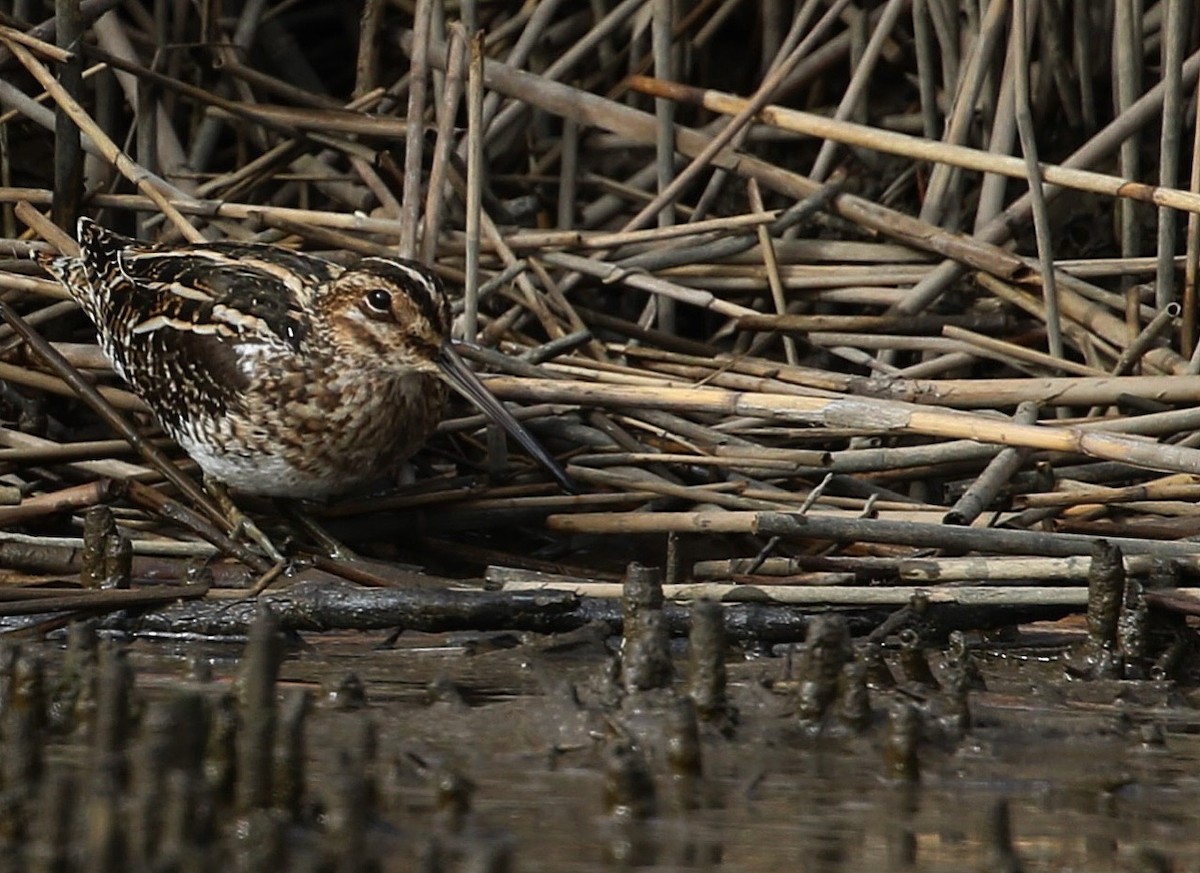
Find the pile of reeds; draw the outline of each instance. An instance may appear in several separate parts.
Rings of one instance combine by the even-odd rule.
[[[81,542],[69,516],[111,502],[136,556],[243,555],[194,489],[187,459],[159,439],[140,402],[111,376],[75,306],[25,256],[49,243],[64,249],[76,214],[164,243],[230,238],[297,246],[341,257],[396,252],[434,263],[453,289],[466,353],[564,462],[583,493],[561,495],[533,465],[484,436],[479,417],[452,417],[418,460],[419,483],[383,497],[342,502],[323,513],[335,532],[371,554],[401,557],[417,545],[480,564],[548,569],[520,553],[540,541],[467,540],[464,531],[532,529],[582,575],[598,578],[649,542],[667,566],[668,582],[1052,582],[1082,579],[1094,537],[1112,538],[1138,573],[1200,566],[1200,355],[1195,284],[1200,247],[1200,140],[1194,139],[1200,19],[1186,0],[1142,4],[1049,0],[907,0],[462,2],[333,4],[225,3],[227,17],[203,18],[191,5],[63,2],[45,23],[21,20],[31,4],[0,4],[0,124],[3,300],[102,392],[108,424],[72,398],[82,389],[27,336],[2,327],[3,563],[29,571],[64,572]],[[118,416],[149,438],[139,455],[113,436]],[[495,583],[530,584],[526,574],[494,570]]]

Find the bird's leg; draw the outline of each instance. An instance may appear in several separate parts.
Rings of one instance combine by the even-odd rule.
[[[205,474],[204,481],[205,488],[214,498],[232,526],[232,536],[236,538],[242,535],[257,545],[270,560],[277,563],[285,561],[284,556],[254,521],[235,504],[224,483]]]
[[[355,561],[359,559],[358,555],[351,549],[336,539],[296,501],[279,499],[275,501],[277,507],[293,524],[312,538],[319,549],[335,560]]]

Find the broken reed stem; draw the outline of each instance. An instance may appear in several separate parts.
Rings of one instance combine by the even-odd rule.
[[[777,315],[784,316],[787,308],[784,289],[779,274],[779,262],[772,238],[766,226],[760,225],[756,228],[757,239],[767,273],[772,300]],[[753,179],[747,183],[747,191],[751,208],[757,212],[763,211],[764,206],[759,186]],[[796,341],[792,336],[784,336],[782,340],[786,360],[791,365],[796,365],[799,359]]]
[[[1181,72],[1186,42],[1190,33],[1190,4],[1183,0],[1166,0],[1161,42],[1161,52],[1164,95],[1159,154],[1159,185],[1165,187],[1174,187],[1177,183],[1180,161],[1182,119],[1184,115],[1183,93]],[[1166,206],[1158,209],[1157,259],[1155,283],[1155,306],[1161,309],[1177,302],[1174,256],[1177,245],[1175,212]]]
[[[1090,556],[1082,555],[1054,558],[1019,556],[921,557],[829,556],[769,557],[761,561],[750,557],[699,561],[693,565],[693,578],[707,580],[728,580],[736,577],[737,581],[785,585],[794,584],[798,574],[823,571],[848,573],[860,579],[865,576],[877,585],[897,583],[947,585],[954,583],[991,584],[997,583],[1028,584],[1063,582],[1086,584],[1091,563]],[[1130,575],[1146,575],[1153,571],[1156,560],[1153,555],[1125,556],[1126,572]],[[1171,562],[1191,567],[1200,566],[1199,555],[1192,558],[1174,557]]]
[[[1009,587],[1003,586],[940,588],[924,588],[908,586],[868,587],[815,585],[807,586],[757,586],[752,584],[682,583],[662,585],[663,596],[669,600],[686,601],[705,599],[728,603],[762,602],[809,606],[858,608],[877,607],[897,607],[909,604],[914,596],[920,596],[930,604],[952,604],[982,608],[1004,606],[1052,606],[1079,607],[1087,604],[1087,589],[1080,587]],[[514,580],[503,582],[500,591],[568,591],[580,596],[610,598],[622,598],[622,583],[576,581],[551,579],[525,582]],[[1188,594],[1200,596],[1200,589],[1192,589]]]
[[[826,541],[840,543],[878,543],[926,549],[931,548],[989,553],[1057,557],[1089,555],[1098,538],[1090,535],[993,528],[978,528],[908,521],[799,515],[791,512],[699,511],[677,512],[580,513],[548,516],[546,523],[549,528],[563,533],[629,536],[639,534],[691,533],[711,536],[717,534],[751,534],[764,537],[777,536],[792,542]],[[1167,559],[1177,557],[1193,559],[1200,554],[1200,543],[1124,537],[1103,538],[1129,555],[1155,555]]]
[[[1112,375],[1119,376],[1131,371],[1137,363],[1180,314],[1180,305],[1174,301],[1163,307],[1135,336],[1113,365]]]
[[[777,362],[719,354],[702,357],[640,346],[626,346],[622,350],[625,355],[647,360],[676,362],[705,369],[705,381],[722,378],[710,372],[715,369],[721,374],[743,374],[764,380],[754,387],[769,386],[771,391],[782,390],[811,395],[816,391],[852,394],[955,408],[988,408],[1014,406],[1025,400],[1036,401],[1042,407],[1055,405],[1076,406],[1112,405],[1125,395],[1170,404],[1188,404],[1200,389],[1200,381],[1193,376],[1139,376],[1088,378],[1055,378],[933,379],[867,378],[808,368],[790,368]]]
[[[1055,358],[1064,358],[1058,289],[1055,279],[1053,240],[1043,185],[1043,177],[1039,162],[1030,91],[1028,18],[1030,9],[1025,0],[1014,0],[1012,15],[1012,37],[1015,53],[1013,94],[1015,101],[1015,117],[1025,164],[1033,214],[1038,258],[1043,279],[1042,298],[1046,314],[1048,353]]]
[[[27,70],[51,96],[56,103],[95,144],[107,160],[157,206],[187,240],[200,243],[204,238],[172,204],[164,192],[157,186],[161,181],[131,159],[106,135],[90,116],[66,91],[46,68],[22,45],[0,34],[0,39]]]
[[[1151,88],[1062,162],[1063,169],[1081,169],[1100,161],[1112,152],[1117,143],[1124,142],[1132,132],[1150,121],[1160,110],[1163,97],[1162,83]],[[951,284],[963,275],[961,265],[946,259],[914,288],[896,310],[911,313],[922,311],[941,296]],[[976,231],[974,238],[992,245],[998,245],[1011,239],[1015,228],[1027,225],[1031,203],[1027,195],[1018,199]],[[1192,54],[1184,64],[1181,74],[1184,87],[1192,87],[1200,74],[1200,51]],[[1046,194],[1049,199],[1061,192],[1061,186],[1048,189]]]
[[[161,607],[180,600],[202,598],[209,592],[209,586],[205,584],[191,583],[184,585],[161,585],[136,590],[120,589],[90,590],[77,593],[56,593],[51,595],[43,591],[40,597],[0,602],[0,616],[34,615],[57,612],[80,613],[99,613],[117,610]]]
[[[479,258],[483,211],[482,200],[483,176],[483,144],[484,136],[483,119],[484,57],[483,49],[485,34],[480,31],[473,34],[468,46],[467,107],[468,120],[467,141],[466,222],[466,253],[465,262],[466,282],[464,296],[463,335],[467,341],[474,342],[478,336],[479,274]]]
[[[116,455],[125,454],[135,450],[125,441],[101,441],[100,445],[117,444],[114,449],[101,453],[98,444],[96,451],[85,451],[88,445],[78,443],[62,445],[39,437],[10,430],[0,430],[0,441],[12,448],[0,449],[0,458],[11,463],[33,464],[39,461],[60,464],[74,471],[108,478],[146,480],[155,480],[162,478],[155,470],[117,459]],[[99,459],[93,460],[79,460],[80,455]]]
[[[703,412],[758,418],[768,421],[854,427],[876,433],[912,433],[1082,454],[1101,459],[1115,460],[1152,469],[1200,474],[1200,450],[1158,443],[1121,435],[1089,431],[1074,427],[1053,427],[1000,422],[984,416],[877,399],[805,397],[791,394],[746,393],[707,388],[650,387],[501,377],[487,381],[490,389],[502,398],[589,405]],[[1113,385],[1095,386],[1111,390]]]
[[[69,63],[73,56],[73,50],[69,47],[80,34],[82,26],[79,4],[73,4],[72,17],[77,20],[69,22],[72,30],[65,34],[61,32],[62,19],[57,10],[54,18],[50,19],[52,36],[58,44],[51,43],[39,38],[35,35],[36,28],[27,33],[7,26],[0,25],[0,40],[16,42],[49,61],[61,64]]]
[[[657,128],[655,147],[655,160],[657,191],[660,199],[671,183],[675,168],[674,128],[675,124],[675,105],[671,100],[656,99],[654,103]],[[666,78],[673,78],[673,48],[672,44],[674,7],[674,0],[653,0],[652,7],[651,37],[654,68],[656,73]],[[657,328],[669,333],[676,333],[675,303],[671,298],[649,298],[657,307]],[[666,198],[657,215],[658,227],[669,227],[675,223],[676,218],[672,200]]]
[[[976,480],[972,482],[942,520],[947,524],[967,525],[972,523],[990,506],[1010,480],[1024,464],[1030,452],[1028,448],[1008,447],[997,454],[988,464]],[[1036,404],[1026,401],[1019,406],[1014,417],[1015,422],[1026,425],[1036,422],[1038,410]]]
[[[725,301],[708,292],[690,288],[638,271],[629,271],[615,265],[564,252],[547,252],[542,257],[546,262],[609,282],[619,281],[632,287],[733,317],[758,315],[755,311],[746,307]]]
[[[952,91],[953,95],[943,137],[946,142],[960,144],[966,140],[973,123],[982,90],[1005,28],[1008,3],[1000,6],[989,6],[981,19],[975,17],[969,22],[972,27],[971,40],[966,47],[967,52]],[[923,221],[940,225],[950,204],[961,201],[961,174],[947,165],[935,164],[932,169],[919,217]],[[943,15],[952,17],[951,11],[943,6]],[[956,37],[951,36],[946,39],[947,44]]]
[[[910,4],[907,0],[888,0],[877,20],[869,41],[862,54],[854,63],[852,76],[833,115],[836,120],[845,120],[857,111],[886,41],[890,40],[892,31],[900,15],[905,12]],[[820,182],[825,181],[833,168],[838,143],[827,139],[822,145],[809,174],[810,179]],[[765,108],[762,103],[756,107],[754,101],[748,101],[742,112]]]
[[[61,105],[55,112],[54,199],[51,211],[52,219],[58,227],[72,227],[79,213],[83,191],[83,152],[80,129]],[[62,56],[54,59],[59,65],[59,81],[65,92],[78,102],[82,85],[82,57],[77,53],[72,53],[83,38],[79,0],[61,0],[55,4],[56,41],[65,51]]]
[[[1142,89],[1142,53],[1143,37],[1141,17],[1137,8],[1131,4],[1115,9],[1113,34],[1114,54],[1112,73],[1115,108],[1119,116],[1127,113]],[[1140,253],[1142,239],[1140,219],[1134,203],[1123,201],[1117,204],[1118,230],[1121,252],[1125,256]],[[1121,140],[1119,147],[1119,172],[1129,178],[1136,178],[1140,173],[1140,154],[1142,133],[1140,128]],[[1126,298],[1126,321],[1131,336],[1138,330],[1137,299],[1134,283],[1127,277],[1123,281]]]
[[[49,374],[10,364],[0,363],[0,379],[16,384],[64,396],[76,396],[76,389],[67,381]],[[146,404],[139,398],[127,390],[106,386],[99,386],[94,389],[115,409],[133,412],[147,412]]]
[[[15,506],[0,506],[0,526],[9,526],[21,524],[50,515],[62,512],[72,512],[105,503],[115,498],[118,491],[111,480],[101,479],[43,494],[34,495],[23,500]]]
[[[1182,481],[1175,477],[1169,477],[1165,480],[1117,488],[1109,487],[1084,487],[1077,490],[1025,494],[1015,496],[1013,502],[1017,508],[1064,507],[1082,505],[1098,505],[1144,501],[1194,501],[1200,499],[1200,484],[1189,478]]]
[[[1028,168],[1023,158],[922,138],[779,106],[765,106],[754,115],[756,122],[792,132],[894,155],[1028,181]],[[1200,212],[1200,193],[1169,187],[1153,186],[1116,176],[1054,164],[1037,163],[1042,179],[1047,183],[1069,189],[1134,200],[1194,213]],[[634,76],[629,79],[631,89],[655,96],[696,104],[731,116],[745,109],[749,101],[731,94],[643,76]]]
[[[417,252],[417,236],[422,200],[421,193],[424,117],[429,75],[427,60],[427,51],[432,32],[432,0],[417,0],[414,12],[414,48],[411,59],[406,127],[408,134],[405,138],[403,192],[401,202],[401,230],[398,246],[400,257],[413,258]]]
[[[1200,215],[1194,212],[1188,214],[1186,228],[1186,248],[1184,262],[1184,284],[1182,302],[1183,308],[1180,335],[1180,350],[1189,360],[1188,372],[1200,372],[1200,360],[1197,356],[1200,346],[1197,342],[1197,309],[1200,305],[1200,299],[1197,294],[1197,283],[1200,279]],[[1194,130],[1191,159],[1190,186],[1192,190],[1200,190],[1200,124],[1196,124]],[[1200,88],[1196,88],[1194,99],[1194,112],[1200,112]]]
[[[844,218],[918,248],[935,252],[1005,278],[1029,274],[1029,264],[992,244],[954,234],[863,198],[843,193],[834,199],[831,208]],[[652,116],[580,91],[493,62],[486,65],[485,80],[490,87],[521,98],[543,109],[580,122],[616,131],[644,142],[653,142],[655,126]],[[748,155],[718,150],[711,163],[743,174],[792,197],[805,198],[817,192],[820,188],[809,179]],[[677,148],[686,155],[704,154],[713,139],[698,132],[682,128],[677,131]],[[445,46],[435,45],[430,48],[431,63],[441,68],[445,65]],[[411,43],[411,35],[405,35],[403,43]]]
[[[781,215],[776,211],[738,215],[664,228],[654,228],[626,233],[523,230],[505,234],[506,243],[515,251],[536,251],[558,247],[586,249],[605,249],[624,244],[634,245],[748,227],[772,222]],[[350,214],[342,212],[198,198],[183,200],[177,198],[171,201],[184,214],[251,222],[263,218],[292,221],[300,225],[356,231],[361,234],[395,236],[399,231],[399,223],[396,219]],[[140,195],[96,193],[91,200],[97,207],[138,210],[154,205],[150,199]],[[48,189],[0,187],[0,203],[26,201],[48,207],[53,193]],[[460,240],[447,246],[446,251],[460,253],[464,249]],[[487,252],[495,251],[495,245],[484,239],[480,250]],[[4,275],[10,280],[18,277]]]
[[[381,0],[365,0],[360,17],[359,39],[354,90],[355,97],[360,97],[374,88],[378,81],[378,45],[385,3]]]
[[[990,337],[970,330],[952,325],[943,325],[942,336],[962,341],[978,348],[981,352],[999,355],[1004,360],[1018,361],[1064,372],[1085,376],[1104,376],[1106,371],[1064,358],[1057,358],[1049,354]]]
[[[736,114],[726,126],[692,157],[691,163],[631,219],[624,224],[623,230],[633,230],[645,225],[667,204],[673,202],[696,177],[710,166],[716,156],[751,119],[757,110],[768,103],[775,92],[799,62],[837,19],[847,4],[847,0],[834,0],[789,56],[767,74],[743,111]]]
[[[443,214],[447,193],[446,175],[454,144],[454,126],[463,89],[464,52],[468,41],[462,26],[452,25],[449,31],[449,62],[445,73],[442,100],[438,108],[437,136],[430,171],[422,227],[421,262],[432,265],[437,254]],[[467,287],[475,286],[467,297],[477,301],[479,280],[478,273],[479,239],[477,229],[474,236],[468,235],[468,239],[474,239],[473,264],[466,264]],[[474,339],[474,333],[464,335],[468,339]]]

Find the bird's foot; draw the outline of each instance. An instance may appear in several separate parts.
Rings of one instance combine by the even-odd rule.
[[[338,540],[296,502],[280,500],[277,504],[283,514],[298,528],[307,534],[315,543],[320,551],[324,552],[330,558],[337,560],[352,561],[359,560],[358,554]]]
[[[213,496],[231,526],[231,535],[234,539],[245,538],[254,544],[274,563],[282,563],[286,560],[281,552],[257,524],[236,505],[224,484],[206,475],[204,482],[206,490]]]

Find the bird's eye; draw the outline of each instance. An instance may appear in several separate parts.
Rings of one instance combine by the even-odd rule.
[[[377,288],[368,292],[365,296],[364,301],[367,307],[375,313],[386,314],[390,312],[391,304],[391,294],[386,290]]]

